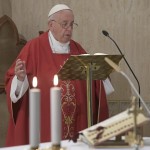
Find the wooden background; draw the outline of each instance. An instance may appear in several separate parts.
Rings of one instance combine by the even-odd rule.
[[[149,81],[150,73],[150,64],[149,66],[150,58],[150,0],[83,0],[19,0],[0,0],[0,16],[6,14],[12,18],[16,25],[20,34],[21,34],[28,40],[29,40],[37,36],[39,31],[42,30],[47,31],[47,16],[50,9],[54,4],[61,3],[65,3],[73,9],[75,16],[75,22],[79,25],[77,29],[74,30],[73,39],[77,41],[86,49],[88,53],[93,54],[99,52],[110,54],[119,54],[118,50],[111,40],[106,37],[102,34],[102,30],[107,30],[112,38],[117,42],[124,55],[128,61],[131,67],[135,73],[140,83],[141,91],[141,95],[150,107],[150,79]],[[132,90],[127,81],[122,76],[117,73],[112,73],[111,76],[112,83],[115,88],[115,92],[108,96],[109,103],[114,102],[118,103],[119,101],[130,103],[130,97],[135,94]],[[123,70],[130,78],[138,89],[137,83],[134,78],[124,61],[120,61],[120,65]],[[118,106],[111,107],[111,111],[116,111]],[[145,128],[145,134],[150,135],[149,130]],[[0,101],[3,99],[1,97]]]

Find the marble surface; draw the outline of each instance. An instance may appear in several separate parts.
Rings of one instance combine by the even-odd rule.
[[[117,150],[115,149],[120,150],[132,150],[136,148],[134,147],[115,147],[113,148],[114,147],[109,148],[111,147],[105,147],[97,148],[91,147],[87,145],[82,142],[73,143],[73,142],[66,141],[62,141],[62,147],[66,149],[67,150]],[[30,150],[30,146],[28,145],[24,145],[26,146],[22,146],[10,147],[0,148],[0,150]],[[144,137],[144,145],[143,147],[139,147],[140,150],[150,150],[150,138],[146,137]],[[51,143],[49,141],[48,143],[44,143],[40,144],[40,150],[46,150],[46,149],[48,150],[49,147],[51,147]]]

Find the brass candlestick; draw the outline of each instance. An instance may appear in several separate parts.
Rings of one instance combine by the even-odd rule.
[[[42,149],[39,148],[35,150],[66,150],[66,148],[62,147],[60,146],[62,145],[52,145],[51,147]]]
[[[37,147],[33,147],[35,148],[31,147],[30,150],[37,150],[39,148]]]
[[[128,135],[126,135],[126,140],[125,138],[126,142],[128,142],[130,146],[134,146],[136,150],[140,149],[139,148],[139,146],[143,146],[143,139],[141,135],[138,135],[137,130],[137,117],[140,110],[137,110],[136,98],[134,97],[133,96],[132,103],[132,108],[129,112],[129,113],[133,113],[134,122],[133,120],[134,124],[134,126],[133,131],[128,132]]]

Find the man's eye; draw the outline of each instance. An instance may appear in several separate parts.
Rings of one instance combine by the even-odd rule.
[[[67,23],[63,23],[62,26],[65,27],[67,26]]]

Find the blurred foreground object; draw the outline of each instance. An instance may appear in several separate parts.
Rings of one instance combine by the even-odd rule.
[[[17,28],[15,24],[10,17],[9,17],[5,15],[0,18],[0,94],[4,92],[4,77],[6,72],[12,63],[16,58],[18,54],[22,48],[26,43],[26,41],[23,36],[19,35],[18,32]]]

